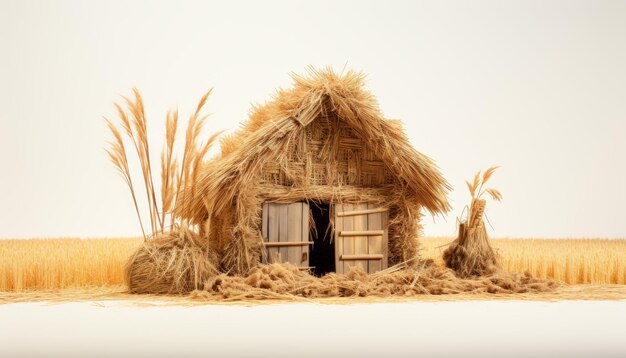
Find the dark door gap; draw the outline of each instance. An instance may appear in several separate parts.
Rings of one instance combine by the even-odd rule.
[[[309,205],[312,215],[313,223],[310,230],[310,241],[314,242],[310,250],[309,266],[313,267],[311,271],[317,276],[322,276],[327,273],[336,271],[335,264],[335,243],[333,239],[333,233],[330,226],[330,207],[329,203],[319,202],[314,202],[310,201]]]

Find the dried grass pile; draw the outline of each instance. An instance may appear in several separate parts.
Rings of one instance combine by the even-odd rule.
[[[431,260],[426,260],[416,264],[403,263],[377,273],[368,275],[359,267],[354,267],[346,274],[328,274],[320,278],[300,270],[296,266],[286,263],[277,263],[266,265],[260,265],[252,270],[247,276],[229,276],[224,274],[213,277],[206,282],[203,290],[194,291],[191,296],[200,299],[221,299],[235,301],[243,300],[315,298],[332,297],[378,297],[432,295],[469,293],[530,293],[551,291],[559,285],[555,282],[535,279],[529,275],[498,273],[482,277],[464,279],[456,276],[452,270],[437,265]]]
[[[468,187],[471,195],[471,203],[469,209],[467,221],[460,222],[458,236],[443,253],[443,258],[446,266],[455,271],[458,276],[465,278],[492,275],[499,271],[498,260],[497,255],[490,244],[483,218],[486,204],[486,200],[481,198],[484,193],[489,193],[494,200],[500,201],[502,197],[497,190],[490,188],[483,189],[484,184],[487,182],[497,167],[492,167],[485,171],[481,177],[481,171],[476,174],[472,183],[467,182]]]
[[[198,234],[189,230],[178,230],[160,234],[153,238],[145,241],[129,260],[125,269],[125,278],[131,293],[170,294],[176,294],[187,293],[194,290],[203,289],[204,283],[219,273],[217,268],[219,260],[215,252],[201,243]]]

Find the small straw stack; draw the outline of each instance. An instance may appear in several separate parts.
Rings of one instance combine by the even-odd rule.
[[[500,193],[495,189],[490,188],[484,189],[482,188],[497,168],[498,167],[492,167],[485,171],[483,175],[479,172],[475,175],[473,183],[467,183],[472,198],[467,220],[459,223],[459,230],[457,239],[452,242],[442,255],[446,266],[454,270],[459,277],[475,277],[489,275],[497,272],[499,268],[497,255],[491,246],[486,230],[483,219],[486,204],[486,200],[481,198],[484,193],[489,193],[494,200],[500,201],[502,197]]]

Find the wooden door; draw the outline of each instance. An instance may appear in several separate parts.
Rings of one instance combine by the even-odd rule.
[[[365,272],[372,273],[387,268],[387,242],[388,238],[387,221],[387,209],[368,203],[359,204],[335,204],[334,209],[334,227],[335,231],[336,273],[347,273],[352,266],[360,266]]]
[[[288,262],[303,268],[308,268],[309,264],[309,245],[313,243],[309,241],[309,208],[307,203],[300,202],[287,204],[265,202],[263,205],[262,220],[262,233],[265,249],[262,260],[264,263],[283,262]]]

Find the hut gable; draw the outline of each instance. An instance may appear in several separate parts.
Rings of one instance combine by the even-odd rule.
[[[430,158],[416,151],[410,144],[397,122],[384,119],[373,96],[363,89],[364,75],[351,71],[340,77],[329,69],[319,71],[310,69],[306,77],[294,75],[294,87],[287,90],[280,90],[272,101],[252,109],[249,120],[240,131],[222,140],[222,154],[208,163],[198,179],[194,197],[188,198],[190,203],[184,215],[199,223],[206,219],[211,211],[218,211],[232,205],[233,199],[252,186],[259,184],[303,187],[312,186],[332,186],[381,187],[394,185],[395,190],[402,192],[405,200],[413,201],[433,213],[445,212],[449,208],[446,196],[449,187]]]
[[[383,160],[370,148],[368,143],[348,124],[329,108],[325,108],[316,118],[299,129],[299,135],[288,146],[285,152],[279,153],[273,153],[275,160],[267,161],[260,170],[260,183],[269,185],[297,186],[301,187],[314,186],[331,186],[380,187],[393,184],[395,178],[387,168]]]

